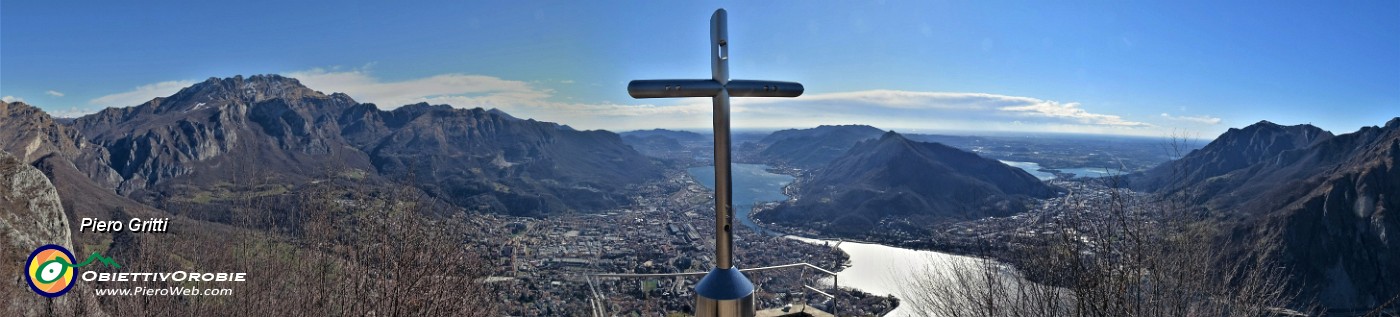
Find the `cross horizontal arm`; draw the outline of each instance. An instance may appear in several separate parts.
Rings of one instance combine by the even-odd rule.
[[[802,84],[795,82],[756,80],[739,80],[730,80],[725,86],[731,97],[795,97],[799,96],[804,92],[804,88]]]
[[[668,80],[635,80],[630,82],[628,86],[628,92],[634,98],[642,99],[647,98],[707,97],[717,96],[722,89],[727,89],[731,97],[798,97],[805,91],[803,85],[795,82],[756,80],[731,80],[724,86],[711,79],[670,79]]]
[[[718,95],[723,88],[721,84],[712,79],[676,79],[674,80],[632,80],[628,86],[628,91],[631,96],[638,99],[649,98],[701,97],[713,97]]]

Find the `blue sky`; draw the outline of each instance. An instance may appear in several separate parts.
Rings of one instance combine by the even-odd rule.
[[[819,124],[863,123],[896,130],[1065,132],[1165,136],[1177,131],[1206,138],[1262,120],[1286,124],[1311,123],[1336,132],[1350,132],[1400,114],[1400,1],[1351,2],[1072,2],[1022,3],[991,1],[947,2],[942,1],[702,3],[660,1],[592,3],[554,2],[413,2],[185,1],[156,3],[8,1],[0,5],[0,95],[34,104],[62,117],[90,113],[107,106],[131,106],[210,77],[272,73],[295,76],[315,90],[343,92],[386,109],[421,100],[463,107],[497,107],[514,114],[591,129],[707,128],[708,100],[633,100],[626,95],[625,84],[630,79],[708,77],[708,16],[719,6],[729,10],[732,77],[801,81],[807,94],[794,100],[735,100],[736,128],[810,127]]]

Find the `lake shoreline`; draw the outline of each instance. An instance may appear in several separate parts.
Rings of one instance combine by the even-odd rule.
[[[918,297],[918,285],[909,283],[911,277],[924,276],[930,273],[932,268],[943,267],[956,263],[975,263],[983,258],[931,249],[904,247],[894,244],[835,236],[826,238],[815,238],[807,236],[828,236],[809,229],[803,230],[766,225],[755,219],[754,215],[793,198],[787,194],[791,186],[800,181],[795,176],[772,173],[772,167],[760,164],[742,164],[735,167],[735,206],[742,206],[746,204],[752,207],[746,209],[736,208],[736,213],[741,214],[740,222],[751,230],[763,235],[795,240],[806,243],[827,243],[847,256],[846,262],[833,269],[840,287],[878,296],[892,296],[897,299],[895,305],[881,316],[899,317],[916,315],[914,304],[905,299]],[[713,173],[702,175],[710,166],[687,168],[688,173],[697,182],[713,189]],[[774,175],[789,177],[786,181],[776,182],[779,178]]]

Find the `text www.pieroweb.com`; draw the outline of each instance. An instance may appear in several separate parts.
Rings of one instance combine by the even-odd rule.
[[[173,287],[151,288],[140,287],[124,288],[103,288],[95,289],[96,296],[225,296],[233,294],[233,290],[228,288],[199,288],[172,286]]]

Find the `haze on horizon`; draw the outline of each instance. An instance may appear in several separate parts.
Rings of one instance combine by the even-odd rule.
[[[732,77],[801,81],[808,94],[792,100],[735,99],[735,128],[809,127],[824,124],[867,124],[886,129],[925,131],[1050,132],[1158,136],[1176,133],[1211,138],[1227,129],[1265,120],[1283,124],[1310,123],[1341,134],[1400,115],[1400,110],[1400,3],[1270,3],[1256,4],[1190,3],[1024,4],[935,2],[805,3],[801,6],[776,3],[434,3],[429,5],[361,2],[316,2],[185,3],[172,1],[139,4],[7,2],[0,9],[0,97],[34,104],[59,117],[80,116],[108,107],[133,106],[212,77],[274,73],[294,77],[315,90],[344,93],[387,109],[418,102],[501,109],[513,115],[560,123],[583,129],[708,129],[709,100],[632,100],[624,85],[631,79],[707,77],[708,16],[718,6],[730,10]]]

